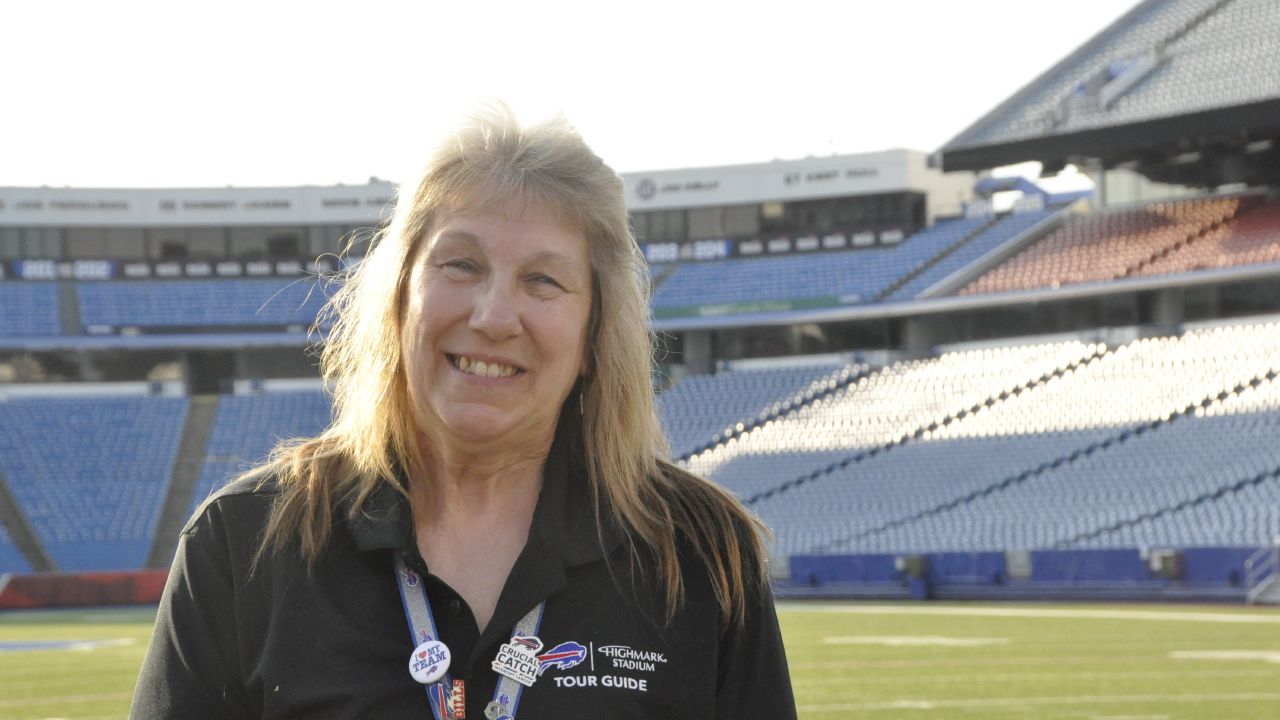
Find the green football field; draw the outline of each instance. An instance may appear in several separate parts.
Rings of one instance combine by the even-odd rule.
[[[801,718],[812,720],[843,718],[1057,718],[1110,720],[1237,719],[1280,719],[1280,610],[1202,606],[792,603],[779,605]],[[133,681],[144,654],[154,609],[0,613],[0,718],[123,718],[127,712]]]

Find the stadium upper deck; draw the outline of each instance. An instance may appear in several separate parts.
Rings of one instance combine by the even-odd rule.
[[[1280,63],[1280,6],[1271,0],[1146,0],[959,134],[939,151],[945,168],[975,170],[1038,159],[1050,173],[1072,162],[1099,176],[1104,169],[1127,168],[1158,182],[1210,187],[1231,183],[1275,185],[1280,175],[1280,77],[1274,70]],[[1106,182],[1101,183],[1102,198],[1106,200]]]

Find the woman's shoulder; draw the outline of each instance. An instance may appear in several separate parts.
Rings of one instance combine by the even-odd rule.
[[[663,492],[674,510],[675,532],[683,555],[688,555],[690,550],[704,564],[719,554],[720,561],[735,565],[741,561],[748,577],[757,574],[765,561],[762,553],[764,537],[768,534],[765,527],[752,512],[727,490],[711,481],[670,463],[660,462]]]
[[[240,475],[213,492],[198,505],[181,532],[185,535],[190,535],[205,527],[212,525],[231,527],[249,526],[260,529],[269,515],[273,504],[280,491],[279,480],[273,473],[257,471]]]
[[[756,534],[761,529],[753,514],[743,505],[739,499],[720,485],[671,463],[660,461],[657,465],[662,476],[660,486],[666,500],[685,511],[714,521],[722,531],[731,532],[740,537]]]

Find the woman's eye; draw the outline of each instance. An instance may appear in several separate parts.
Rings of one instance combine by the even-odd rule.
[[[474,272],[478,270],[478,266],[472,261],[464,259],[454,259],[442,263],[442,267],[447,270],[451,270],[466,273]]]
[[[562,287],[559,282],[552,277],[544,274],[535,274],[529,277],[533,283],[550,287],[560,288]]]

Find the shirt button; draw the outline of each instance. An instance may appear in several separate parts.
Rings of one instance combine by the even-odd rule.
[[[452,615],[457,616],[462,614],[462,604],[460,600],[455,598],[449,601],[449,610]]]

